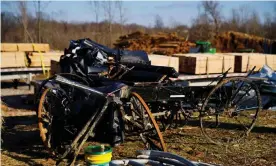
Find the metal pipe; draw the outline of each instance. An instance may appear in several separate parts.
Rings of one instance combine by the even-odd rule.
[[[182,163],[187,165],[188,166],[197,166],[190,161],[180,156],[166,152],[164,152],[153,150],[143,150],[141,151],[137,151],[137,154],[140,155],[146,155],[152,157],[162,157],[174,159]]]
[[[123,159],[121,160],[113,160],[108,164],[111,166],[125,165],[129,165],[138,166],[149,164],[158,166],[161,164],[157,161],[155,161],[147,159]]]
[[[74,81],[67,79],[59,75],[57,75],[55,79],[58,82],[73,86],[80,89],[87,90],[95,94],[97,94],[101,96],[106,97],[106,94],[103,93],[93,88],[89,87],[85,85],[83,85]]]

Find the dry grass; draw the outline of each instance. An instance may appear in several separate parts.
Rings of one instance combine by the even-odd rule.
[[[191,160],[226,165],[276,165],[276,112],[270,112],[262,112],[255,128],[245,140],[239,144],[227,147],[214,145],[207,142],[205,138],[202,136],[199,128],[193,125],[188,125],[180,129],[169,130],[164,133],[164,137],[170,152],[178,154]],[[37,121],[35,116],[20,116],[16,117],[5,117],[5,130],[3,134],[4,143],[2,145],[1,161],[2,165],[53,165],[55,162],[48,155],[40,140],[37,125]],[[113,159],[130,158],[135,157],[135,151],[143,148],[142,142],[133,137],[127,139],[125,143],[115,148],[113,154]],[[80,156],[79,163],[84,164],[84,160],[83,156]],[[87,142],[86,146],[90,144],[96,144],[93,142]]]

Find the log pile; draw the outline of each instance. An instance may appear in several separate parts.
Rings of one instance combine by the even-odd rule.
[[[150,54],[171,55],[175,53],[188,53],[190,48],[191,47],[195,47],[195,44],[185,40],[184,38],[180,37],[175,33],[160,33],[153,35],[146,34],[139,31],[123,36],[121,36],[116,42],[114,45],[117,49],[118,48],[130,50],[143,50]]]
[[[228,31],[220,34],[217,37],[216,35],[214,39],[212,42],[212,46],[217,48],[217,52],[237,52],[242,49],[254,49],[254,52],[263,53],[267,52],[272,53],[276,53],[276,41],[271,40],[267,39],[257,36],[251,35],[244,33],[236,32],[232,31]]]

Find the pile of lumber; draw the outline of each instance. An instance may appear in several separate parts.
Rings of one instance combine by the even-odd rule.
[[[235,58],[235,66],[234,71],[237,72],[247,72],[250,70],[255,66],[256,67],[255,70],[258,70],[262,68],[264,66],[262,65],[267,65],[273,69],[274,70],[276,70],[276,55],[269,54],[251,53],[224,53],[227,55],[234,56]]]
[[[179,69],[179,58],[177,57],[166,56],[162,55],[158,55],[150,54],[149,57],[150,62],[151,60],[151,65],[158,66],[164,66],[173,67],[178,73]]]
[[[190,48],[191,47],[195,47],[195,44],[185,40],[184,38],[180,37],[175,33],[160,33],[152,35],[146,34],[139,31],[123,36],[122,36],[118,39],[114,45],[117,48],[125,49],[130,50],[143,50],[150,54],[171,55],[175,53],[188,53]]]
[[[1,52],[1,68],[5,68],[20,67],[25,67],[25,53],[23,52]]]
[[[217,52],[237,52],[242,49],[254,49],[254,52],[261,53],[269,52],[270,53],[276,53],[276,41],[271,40],[267,39],[257,36],[251,35],[244,33],[236,32],[232,31],[228,31],[220,34],[217,37],[216,35],[214,39],[212,42],[212,46],[217,48]]]
[[[63,52],[48,52],[42,53],[32,52],[28,54],[29,66],[30,67],[41,67],[43,64],[46,68],[47,67],[51,66],[51,60],[54,60],[59,61],[61,55],[63,55]]]
[[[232,72],[240,73],[247,72],[251,70],[255,65],[255,71],[262,69],[263,65],[267,65],[276,71],[276,56],[271,54],[249,53],[217,53],[215,54],[174,54],[173,56],[179,58],[179,72],[183,73],[192,74],[209,74],[222,73],[226,71],[230,68],[229,73],[234,73]]]
[[[29,43],[1,43],[1,52],[48,52],[50,51],[50,47],[49,44],[43,43],[33,43],[35,44]]]
[[[1,43],[1,68],[9,68],[30,67],[42,67],[44,64],[44,67],[49,67],[50,65],[50,61],[53,60],[59,60],[60,56],[63,55],[63,52],[56,52],[50,51],[50,47],[49,44],[41,43]]]
[[[234,68],[235,56],[220,54],[175,54],[172,56],[180,58],[179,59],[179,72],[183,73],[192,74],[209,74],[222,73],[226,71],[230,68],[229,73],[234,72]]]

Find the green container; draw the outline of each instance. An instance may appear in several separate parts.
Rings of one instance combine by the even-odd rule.
[[[108,146],[89,146],[85,148],[85,160],[87,164],[87,166],[108,166],[110,161],[111,161],[112,155],[112,148]]]
[[[216,52],[216,48],[210,48],[209,51],[209,53],[215,54]]]

